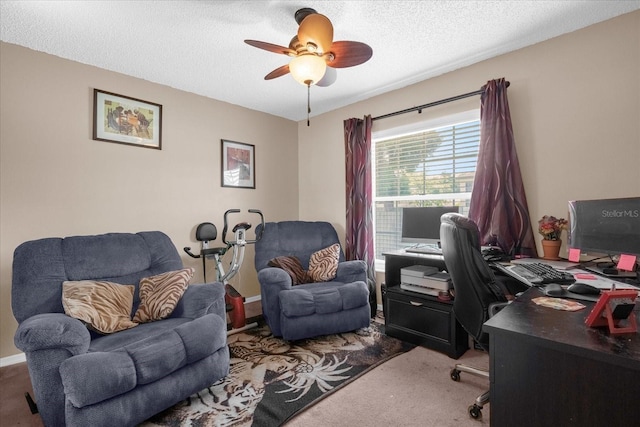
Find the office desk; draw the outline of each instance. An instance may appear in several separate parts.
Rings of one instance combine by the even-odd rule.
[[[612,336],[606,330],[587,327],[584,322],[594,303],[581,301],[587,308],[576,312],[560,311],[537,305],[530,300],[543,294],[537,289],[532,287],[487,322],[484,329],[490,334],[490,414],[492,426],[604,426],[608,427],[638,425],[640,400],[640,333]],[[638,305],[633,314],[640,320]]]

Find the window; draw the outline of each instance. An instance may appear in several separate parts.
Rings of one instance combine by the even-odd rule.
[[[406,247],[408,244],[401,242],[402,207],[433,206],[458,206],[461,214],[468,214],[477,160],[480,137],[479,110],[468,112],[414,125],[410,128],[401,128],[373,133],[374,195],[374,211],[376,260],[384,260],[382,253]]]

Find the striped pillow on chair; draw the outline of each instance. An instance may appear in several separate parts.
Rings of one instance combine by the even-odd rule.
[[[172,271],[160,274],[152,277],[144,278],[140,281],[139,292],[141,302],[133,318],[134,322],[142,323],[160,320],[167,317],[172,313],[180,299],[184,293],[194,273],[194,268],[187,268],[179,270]]]

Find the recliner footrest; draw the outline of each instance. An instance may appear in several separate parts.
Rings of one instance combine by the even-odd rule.
[[[180,325],[172,329],[113,351],[97,351],[74,356],[62,362],[59,369],[66,396],[75,407],[80,408],[97,403],[132,390],[138,385],[151,383],[172,373],[188,364],[193,363],[214,353],[220,348],[226,345],[226,334],[222,319],[217,314],[210,314]],[[203,335],[203,331],[208,331],[209,335]]]
[[[368,304],[368,289],[363,281],[353,282],[354,283],[341,284],[329,287],[315,287],[295,288],[280,292],[279,296],[280,300],[280,304],[283,314],[287,317],[292,317],[307,316],[315,314],[326,314],[338,312],[355,308]]]

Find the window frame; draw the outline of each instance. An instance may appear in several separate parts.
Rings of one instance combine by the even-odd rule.
[[[474,121],[480,121],[480,109],[476,108],[470,110],[431,118],[421,121],[372,132],[372,150],[371,163],[373,180],[372,191],[373,196],[372,205],[372,210],[374,229],[374,247],[376,247],[376,202],[383,201],[424,200],[434,200],[459,198],[471,200],[471,192],[457,193],[446,193],[430,194],[410,196],[388,196],[376,197],[377,192],[376,183],[377,185],[376,157],[376,142],[386,140],[393,138],[400,138],[417,133],[426,132],[444,127],[452,126]],[[378,259],[376,249],[375,270],[379,272],[384,272],[384,258]]]

